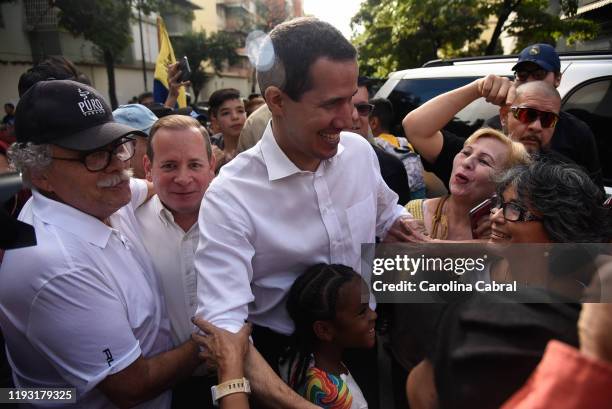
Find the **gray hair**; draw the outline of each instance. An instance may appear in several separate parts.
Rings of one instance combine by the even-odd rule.
[[[514,187],[520,202],[534,210],[541,215],[543,226],[551,241],[559,243],[599,243],[609,241],[612,237],[610,218],[612,218],[611,211],[603,207],[604,195],[600,188],[594,184],[588,175],[581,169],[573,165],[559,163],[553,160],[541,158],[528,165],[517,166],[511,169],[503,175],[497,187],[497,193],[499,197],[510,187]]]
[[[23,174],[24,183],[29,186],[31,185],[30,175],[32,171],[37,172],[45,170],[52,163],[52,152],[51,145],[47,144],[35,144],[31,142],[23,143],[14,142],[7,151],[7,155],[11,166],[15,169]]]

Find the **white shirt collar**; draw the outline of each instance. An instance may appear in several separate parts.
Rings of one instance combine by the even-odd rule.
[[[155,214],[159,216],[159,217],[165,225],[175,222],[172,214],[163,204],[159,198],[159,197],[156,193],[151,199],[153,208]]]
[[[160,218],[166,227],[173,225],[180,229],[184,234],[188,234],[195,228],[197,228],[197,221],[189,228],[187,232],[184,232],[182,228],[175,222],[174,217],[171,211],[167,208],[164,205],[159,198],[159,197],[156,193],[151,199],[154,211]]]
[[[270,120],[265,130],[262,138],[260,147],[262,154],[268,173],[268,177],[270,181],[281,179],[297,173],[301,173],[306,172],[299,169],[287,156],[282,150],[278,144],[273,134],[272,127],[272,121]],[[341,139],[335,156],[323,162],[333,163],[336,158],[344,151],[344,147]]]
[[[98,219],[75,208],[67,204],[48,198],[33,188],[32,193],[34,197],[32,211],[36,216],[46,223],[60,228],[73,234],[85,241],[95,245],[101,248],[105,248],[112,233],[113,229]]]

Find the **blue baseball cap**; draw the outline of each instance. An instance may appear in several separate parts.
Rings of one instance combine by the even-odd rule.
[[[139,104],[127,104],[119,107],[113,111],[113,116],[116,122],[130,126],[139,130],[147,134],[148,135],[152,126],[159,118],[149,109],[143,105]]]
[[[560,72],[560,59],[555,49],[550,45],[541,43],[531,45],[523,49],[519,55],[518,61],[511,70],[516,71],[519,65],[525,62],[531,62],[536,64],[548,72]]]

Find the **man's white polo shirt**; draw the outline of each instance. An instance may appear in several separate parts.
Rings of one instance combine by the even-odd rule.
[[[33,247],[7,251],[0,272],[0,324],[6,340],[7,356],[13,370],[15,387],[77,387],[77,404],[68,407],[97,408],[115,407],[95,386],[107,376],[123,370],[141,355],[149,357],[171,349],[169,324],[156,275],[142,243],[134,213],[134,206],[146,198],[146,183],[132,180],[132,201],[110,217],[112,228],[91,216],[65,204],[49,199],[35,191],[19,218],[34,226],[38,244]],[[148,408],[169,408],[171,395],[169,391],[141,406]]]
[[[159,275],[163,290],[172,331],[172,337],[175,347],[189,339],[194,328],[190,319],[195,315],[197,303],[196,284],[196,274],[194,264],[194,255],[198,244],[199,232],[197,222],[186,232],[174,222],[173,214],[163,206],[157,194],[153,198],[136,209],[136,217],[140,224],[142,235],[142,239],[151,257],[153,264]]]
[[[376,236],[383,237],[397,218],[407,212],[397,204],[397,196],[382,180],[376,155],[369,143],[359,135],[342,131],[337,153],[333,158],[323,161],[315,172],[300,171],[278,146],[269,123],[262,139],[252,148],[240,154],[222,169],[219,176],[213,180],[204,196],[199,215],[200,239],[195,261],[198,277],[198,314],[218,326],[235,332],[241,327],[245,319],[283,334],[292,334],[294,327],[285,307],[286,296],[295,279],[309,267],[318,263],[334,263],[347,265],[361,272],[361,243],[374,243]]]

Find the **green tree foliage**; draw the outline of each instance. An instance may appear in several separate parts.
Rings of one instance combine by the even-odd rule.
[[[366,0],[352,22],[364,26],[364,32],[353,40],[359,51],[362,71],[365,75],[385,76],[393,70],[420,65],[426,61],[437,58],[438,51],[444,49],[451,50],[461,48],[465,43],[477,40],[484,27],[481,16],[477,12],[477,0],[427,0]]]
[[[576,18],[562,19],[558,15],[561,10],[567,16],[574,16],[577,6],[577,0],[561,0],[561,8],[557,13],[550,13],[548,0],[366,0],[352,20],[353,27],[360,26],[364,29],[352,39],[359,51],[360,71],[365,75],[385,77],[394,70],[417,67],[429,60],[439,58],[472,55],[489,55],[501,52],[499,38],[503,32],[517,37],[517,51],[529,43],[540,42],[554,43],[559,37],[564,36],[570,41],[592,38],[597,29],[593,22]],[[486,40],[480,39],[491,18],[497,22],[491,37]]]
[[[115,87],[114,65],[117,58],[131,42],[130,18],[132,14],[132,1],[128,0],[56,0],[55,4],[59,9],[59,24],[75,36],[81,35],[86,39],[92,42],[101,52],[107,71],[110,101],[113,109],[117,107],[117,101]]]
[[[190,81],[194,92],[194,103],[197,103],[199,95],[201,90],[212,75],[206,71],[207,64],[214,69],[215,74],[219,74],[225,64],[233,65],[238,62],[239,57],[235,50],[239,47],[236,37],[228,33],[221,31],[208,36],[204,31],[188,33],[180,37],[173,38],[173,46],[177,58],[184,55],[188,57],[192,73]]]
[[[114,67],[117,59],[126,49],[132,41],[130,20],[136,19],[139,7],[144,14],[155,12],[174,12],[183,13],[185,17],[192,17],[191,10],[183,10],[170,0],[54,0],[53,4],[59,9],[59,25],[75,36],[81,35],[95,45],[102,56],[107,72],[110,102],[114,110],[117,106],[116,89]]]
[[[263,0],[258,0],[255,2],[257,13],[257,17],[253,24],[253,29],[257,29],[265,32],[269,32],[277,25],[286,20],[289,15],[288,3],[285,1]]]
[[[598,31],[598,25],[592,21],[573,17],[565,19],[561,19],[558,14],[542,12],[548,7],[548,0],[522,0],[515,10],[517,18],[505,25],[508,34],[517,38],[516,53],[531,43],[542,42],[554,44],[561,37],[565,37],[570,44],[578,40],[585,40],[592,39]],[[577,8],[577,0],[562,0],[560,12],[569,17],[575,15]]]

